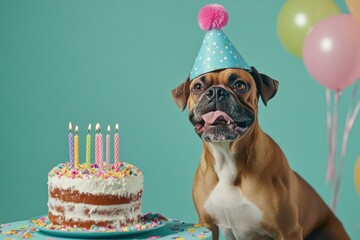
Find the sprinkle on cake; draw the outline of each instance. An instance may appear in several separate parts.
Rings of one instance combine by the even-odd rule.
[[[72,169],[70,163],[68,162],[56,166],[48,173],[48,196],[49,220],[54,224],[60,224],[78,227],[90,228],[94,225],[108,227],[121,227],[136,224],[140,221],[141,213],[141,203],[143,188],[143,175],[141,171],[133,165],[125,162],[120,162],[116,168],[112,165],[106,166],[105,162],[100,168],[97,164],[91,164],[89,168],[86,168],[86,164],[79,164],[78,169]]]
[[[142,172],[138,168],[131,164],[124,162],[120,162],[118,170],[117,168],[116,170],[112,164],[109,168],[109,170],[105,171],[99,168],[98,164],[91,164],[89,169],[86,169],[86,164],[80,164],[77,170],[69,168],[70,167],[70,162],[62,163],[57,165],[50,171],[48,175],[49,177],[58,176],[59,178],[63,177],[72,178],[90,178],[94,176],[101,179],[114,178],[121,178],[125,177],[142,175]],[[103,168],[105,167],[107,166],[103,166]]]

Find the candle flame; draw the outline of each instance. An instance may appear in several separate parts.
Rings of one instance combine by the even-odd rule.
[[[75,132],[77,135],[78,131],[78,126],[76,124],[75,128]]]
[[[99,132],[100,132],[100,124],[98,122],[96,125],[96,131]]]
[[[118,133],[119,127],[118,123],[117,125],[116,123],[115,130],[116,128],[116,133]]]
[[[88,127],[88,133],[90,133],[91,129],[91,122]]]
[[[72,129],[72,124],[73,123],[69,122],[69,130],[71,133]]]
[[[110,125],[108,125],[107,132],[109,135],[110,131]]]

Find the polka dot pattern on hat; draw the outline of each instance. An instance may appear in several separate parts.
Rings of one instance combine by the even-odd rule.
[[[190,80],[191,80],[205,73],[214,71],[219,69],[232,68],[238,68],[247,70],[251,72],[251,69],[244,59],[230,41],[222,30],[212,29],[206,33],[199,52],[192,69],[190,73]]]

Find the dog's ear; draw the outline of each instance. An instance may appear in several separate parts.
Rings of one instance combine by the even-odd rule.
[[[189,77],[187,77],[187,79],[175,89],[172,90],[172,96],[174,101],[182,112],[183,111],[186,107],[188,99],[190,92],[190,82],[191,84]]]
[[[265,106],[267,106],[267,102],[276,95],[278,88],[279,82],[264,74],[259,73],[254,67],[251,67],[252,71],[251,74],[254,79],[255,80],[258,91]]]

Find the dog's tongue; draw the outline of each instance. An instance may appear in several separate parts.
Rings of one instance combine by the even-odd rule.
[[[212,124],[220,117],[222,116],[226,122],[230,122],[229,121],[233,122],[232,118],[226,113],[221,111],[211,111],[213,112],[209,112],[201,116],[202,118],[205,122],[206,123],[211,125]]]

